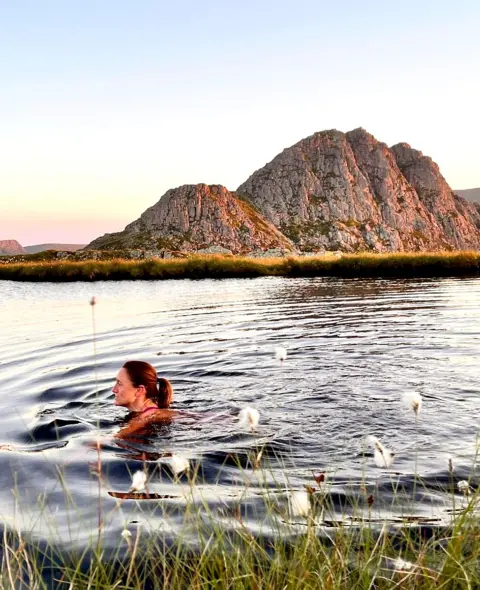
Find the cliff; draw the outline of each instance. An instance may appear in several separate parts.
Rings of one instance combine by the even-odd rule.
[[[224,247],[234,253],[246,253],[253,249],[265,249],[278,248],[292,250],[291,242],[274,226],[260,215],[252,205],[242,200],[222,186],[199,184],[197,185],[186,185],[167,191],[158,202],[143,213],[140,218],[127,226],[123,232],[108,234],[93,241],[86,248],[94,250],[128,248],[141,248],[154,251],[159,249],[193,251],[213,246]]]
[[[18,241],[14,240],[0,240],[0,255],[12,255],[23,254],[27,251],[22,247]]]
[[[286,149],[268,164],[256,172],[237,189],[237,193],[247,198],[273,223],[302,250],[324,248],[351,251],[367,249],[388,251],[480,248],[480,212],[473,204],[455,195],[439,172],[438,166],[429,158],[405,144],[399,144],[390,149],[361,128],[345,134],[335,130],[317,133]]]

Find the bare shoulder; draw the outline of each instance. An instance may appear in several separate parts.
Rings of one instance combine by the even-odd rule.
[[[154,421],[153,422],[165,420],[169,420],[181,417],[182,412],[176,410],[166,409],[158,409],[157,411],[151,412],[149,416],[145,417],[150,421]]]

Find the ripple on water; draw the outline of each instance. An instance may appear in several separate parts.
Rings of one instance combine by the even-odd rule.
[[[453,456],[455,480],[468,478],[474,460],[478,410],[478,355],[480,351],[480,279],[395,280],[286,279],[271,277],[252,280],[136,282],[56,285],[0,282],[0,307],[4,328],[0,337],[2,393],[0,397],[2,443],[16,446],[17,451],[0,453],[1,500],[6,520],[14,517],[46,537],[54,533],[67,542],[74,530],[80,545],[95,527],[99,503],[110,520],[105,530],[117,531],[128,519],[155,522],[149,500],[134,502],[124,501],[122,511],[113,510],[120,494],[129,490],[132,472],[145,468],[149,476],[149,492],[162,496],[162,517],[174,537],[183,521],[182,509],[188,476],[175,479],[166,459],[173,453],[183,453],[198,473],[197,493],[202,492],[227,531],[234,521],[223,513],[243,501],[251,530],[257,530],[265,514],[264,491],[274,494],[281,514],[288,501],[288,490],[314,485],[313,472],[327,471],[333,518],[355,517],[355,510],[365,510],[365,494],[375,494],[375,518],[388,516],[393,522],[405,514],[406,506],[393,503],[394,485],[410,498],[413,492],[413,474],[416,468],[422,477],[422,493],[406,510],[444,522],[451,497],[452,476],[448,471],[447,456]],[[124,425],[124,411],[114,407],[111,388],[117,369],[131,357],[149,361],[174,384],[176,409],[200,413],[200,418],[187,417],[153,428],[132,442],[109,438]],[[391,472],[375,468],[372,451],[365,446],[365,435],[374,434],[396,453]],[[240,430],[235,415],[247,404],[261,411],[261,422],[254,434]],[[401,403],[402,392],[419,391],[424,401],[420,422]],[[102,453],[102,484],[99,495],[95,442],[98,433],[105,438]],[[284,362],[275,359],[275,347],[284,346],[288,354]],[[97,298],[94,327],[89,299],[94,293]],[[17,489],[22,516],[12,500],[11,489]],[[260,478],[254,465],[269,466]],[[42,509],[46,518],[36,518]]]

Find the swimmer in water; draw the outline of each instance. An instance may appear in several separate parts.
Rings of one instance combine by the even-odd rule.
[[[112,390],[115,395],[115,405],[127,408],[132,415],[128,426],[122,430],[117,436],[123,437],[141,429],[148,424],[167,421],[173,418],[177,412],[169,408],[173,398],[173,387],[166,378],[158,378],[156,370],[151,364],[141,361],[127,361],[119,371],[116,377],[116,381]]]

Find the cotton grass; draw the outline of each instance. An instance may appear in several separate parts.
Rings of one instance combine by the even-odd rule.
[[[179,454],[173,454],[167,461],[171,468],[173,473],[177,477],[184,472],[189,471],[190,465],[189,461],[183,456]]]
[[[292,516],[296,516],[305,517],[309,516],[311,512],[311,504],[310,495],[308,492],[301,490],[292,491],[289,496],[289,511]]]
[[[245,429],[252,431],[258,426],[260,418],[260,414],[258,410],[254,408],[248,407],[244,407],[240,412],[238,416],[238,424],[240,428]]]
[[[417,392],[405,392],[402,396],[402,401],[405,407],[410,410],[413,410],[416,419],[420,418],[419,417],[422,406],[422,396]]]
[[[138,492],[140,493],[145,491],[145,487],[147,479],[145,472],[138,470],[133,474],[132,479],[132,483],[130,491],[134,492]]]
[[[394,453],[389,449],[384,446],[376,436],[370,435],[367,438],[367,444],[374,448],[374,460],[377,467],[382,468],[389,468],[393,464],[394,458]]]
[[[280,346],[275,348],[275,359],[281,362],[285,361],[287,357],[287,352],[286,348]]]

